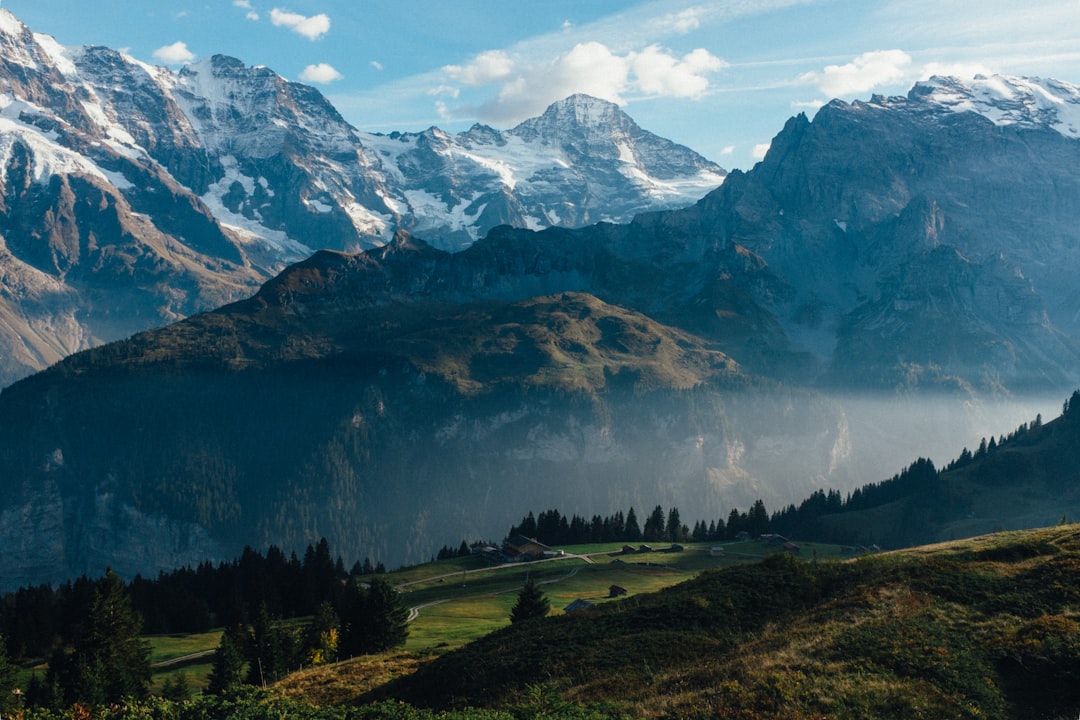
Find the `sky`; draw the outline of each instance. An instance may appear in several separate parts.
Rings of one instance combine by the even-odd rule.
[[[417,131],[433,126],[456,133],[480,122],[503,130],[540,113],[552,102],[579,91],[616,102],[644,129],[688,146],[726,168],[751,168],[789,117],[801,112],[811,117],[829,99],[868,100],[872,94],[903,95],[919,80],[938,73],[967,77],[993,73],[1050,78],[1080,84],[1080,0],[715,0],[110,0],[0,0],[0,4],[36,32],[51,34],[63,45],[103,45],[126,51],[139,60],[173,68],[216,54],[229,55],[319,88],[353,126],[368,132]]]

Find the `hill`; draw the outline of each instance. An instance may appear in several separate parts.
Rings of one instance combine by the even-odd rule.
[[[1044,424],[1040,415],[1006,435],[983,440],[974,452],[965,448],[957,458],[939,470],[928,459],[920,459],[891,479],[866,485],[842,498],[840,492],[817,492],[809,498],[772,516],[772,529],[782,533],[826,539],[833,542],[884,546],[895,548],[969,537],[997,530],[1044,526],[1066,518],[1080,518],[1080,392],[1064,402],[1062,415]]]
[[[391,697],[427,707],[500,707],[520,701],[525,686],[542,686],[567,701],[583,704],[610,703],[632,716],[761,718],[1066,717],[1080,709],[1077,656],[1080,628],[1074,611],[1080,591],[1070,577],[1080,569],[1080,531],[1075,525],[1007,533],[842,562],[804,562],[782,553],[755,564],[716,570],[654,594],[636,596],[579,613],[512,625],[437,659],[368,695],[366,699]]]

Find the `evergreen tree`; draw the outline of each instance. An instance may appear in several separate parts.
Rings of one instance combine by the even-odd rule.
[[[150,677],[150,646],[140,638],[142,619],[132,608],[123,584],[119,577],[109,569],[94,589],[87,616],[77,628],[68,645],[57,649],[50,660],[47,681],[58,686],[65,704],[83,702],[93,705],[117,702],[126,697],[141,698],[147,696]]]
[[[621,540],[624,539],[630,542],[635,542],[640,540],[642,536],[642,532],[634,509],[631,507],[628,512],[626,517],[625,526],[624,537],[617,539]]]
[[[281,679],[295,666],[294,659],[297,648],[295,633],[289,628],[277,626],[266,604],[262,603],[259,607],[253,622],[251,635],[248,644],[248,666],[247,683],[254,685],[265,685]]]
[[[336,662],[338,649],[340,621],[334,608],[328,603],[323,603],[318,609],[309,628],[306,644],[306,660],[309,665],[321,665]]]
[[[685,541],[686,537],[686,530],[682,524],[680,514],[677,508],[673,507],[669,510],[666,527],[666,531],[667,539],[674,543],[677,542]]]
[[[510,616],[511,623],[516,623],[536,617],[546,617],[550,611],[550,602],[545,593],[539,589],[529,576],[518,596],[517,601],[512,609]]]
[[[220,640],[215,654],[206,692],[212,694],[224,694],[233,690],[241,684],[244,659],[245,634],[241,626],[236,625],[225,630]]]
[[[188,699],[192,693],[188,684],[186,674],[182,672],[167,679],[162,683],[161,693],[162,697],[174,701],[182,701]]]
[[[9,662],[5,638],[0,634],[0,717],[10,717],[17,716],[16,712],[20,705],[20,696],[16,693],[17,687],[17,667]]]
[[[342,629],[339,638],[339,656],[344,657],[381,652],[403,644],[408,634],[407,624],[409,611],[400,593],[386,579],[376,576],[367,588],[355,580],[351,582],[346,595],[345,610],[342,616]]]
[[[663,539],[665,535],[665,519],[662,507],[657,505],[654,509],[645,523],[643,530],[643,536],[646,541],[655,541]]]

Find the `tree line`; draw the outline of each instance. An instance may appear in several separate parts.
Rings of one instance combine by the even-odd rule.
[[[609,516],[593,515],[589,520],[579,515],[565,516],[556,509],[545,510],[535,515],[531,511],[517,524],[511,526],[506,539],[519,535],[537,540],[548,545],[568,545],[622,542],[705,542],[737,539],[744,532],[753,537],[769,532],[770,518],[762,500],[758,498],[747,511],[732,509],[726,518],[722,517],[710,521],[698,520],[692,528],[683,523],[679,509],[673,506],[666,511],[658,504],[641,523],[633,506],[625,513],[618,511]]]

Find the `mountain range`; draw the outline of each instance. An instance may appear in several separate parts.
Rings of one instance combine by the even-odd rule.
[[[425,560],[446,542],[490,537],[525,509],[549,506],[584,516],[630,506],[681,506],[687,519],[721,517],[762,497],[771,507],[797,501],[824,486],[851,488],[887,475],[917,454],[957,452],[979,426],[998,433],[1019,421],[1004,412],[1037,392],[1063,398],[1080,382],[1080,318],[1075,277],[1080,267],[1079,89],[1069,83],[1027,78],[930,79],[903,96],[827,104],[811,119],[792,117],[753,170],[733,172],[695,204],[582,227],[535,227],[595,219],[613,199],[576,200],[563,175],[542,170],[533,147],[550,147],[615,187],[630,155],[649,163],[648,177],[721,180],[722,171],[638,130],[613,106],[578,95],[507,133],[477,127],[453,139],[442,133],[364,137],[344,125],[321,95],[221,56],[173,74],[103,49],[64,50],[6,18],[2,38],[9,98],[5,116],[5,282],[23,290],[0,295],[12,307],[68,307],[75,315],[9,325],[28,347],[63,327],[85,345],[99,338],[78,323],[92,316],[121,336],[133,316],[150,326],[235,297],[231,304],[68,357],[0,393],[0,539],[15,550],[0,561],[5,583],[60,579],[109,564],[125,574],[237,554],[244,544],[298,547],[324,536],[345,554],[397,563]],[[523,211],[515,228],[501,211],[443,215],[442,231],[415,213],[386,222],[356,210],[394,178],[437,178],[443,189],[422,191],[458,209],[474,191],[431,169],[467,146],[475,161],[527,196],[545,186],[545,211]],[[323,247],[240,297],[289,257]],[[493,148],[531,160],[499,165]],[[332,173],[366,164],[383,173]],[[475,215],[494,225],[454,225]]]
[[[285,266],[323,248],[356,251],[384,245],[399,228],[421,233],[430,244],[453,250],[462,249],[501,223],[536,229],[628,220],[639,211],[691,204],[723,181],[725,171],[692,151],[641,129],[615,105],[585,96],[572,96],[507,132],[479,125],[454,136],[433,127],[421,133],[366,134],[351,127],[317,90],[225,56],[214,56],[175,71],[146,65],[121,52],[102,47],[63,48],[50,36],[32,32],[7,11],[0,14],[0,386],[40,369],[77,350],[170,322],[248,295]]]

